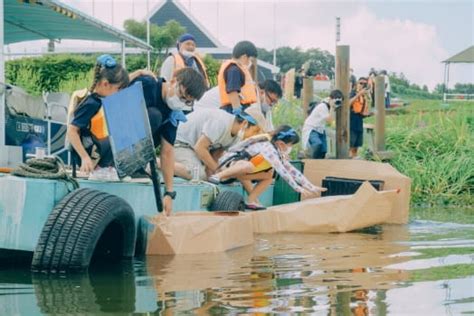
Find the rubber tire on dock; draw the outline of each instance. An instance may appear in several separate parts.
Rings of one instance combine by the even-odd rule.
[[[33,256],[32,265],[32,271],[55,272],[61,272],[87,269],[93,256],[106,260],[114,259],[118,260],[124,257],[133,257],[134,253],[136,230],[133,210],[125,200],[113,195],[95,190],[84,188],[69,193],[51,212],[41,233]]]
[[[211,205],[210,210],[213,211],[245,211],[245,204],[244,199],[242,195],[236,192],[230,191],[221,191],[217,196]]]

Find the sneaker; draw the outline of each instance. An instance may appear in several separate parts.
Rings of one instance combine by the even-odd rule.
[[[247,203],[245,206],[246,209],[254,211],[263,210],[264,210],[267,208],[262,205],[257,203]]]
[[[208,182],[209,182],[213,184],[216,184],[217,185],[221,183],[221,182],[219,177],[215,175],[211,175],[210,177],[209,175]]]

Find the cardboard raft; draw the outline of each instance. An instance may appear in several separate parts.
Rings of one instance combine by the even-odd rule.
[[[400,192],[395,200],[390,216],[384,223],[395,224],[406,224],[408,221],[411,183],[411,179],[397,171],[394,167],[387,163],[383,163],[360,160],[347,160],[325,159],[320,159],[316,160],[304,160],[304,174],[314,185],[322,186],[322,179],[328,176],[346,178],[370,180],[384,180],[384,190],[399,190]]]
[[[144,216],[145,226],[148,226],[146,253],[148,255],[194,254],[220,252],[252,244],[254,240],[253,237],[252,218],[250,214],[237,212],[225,213],[196,212],[192,213],[177,214],[167,217],[163,215],[158,215],[154,217]]]
[[[309,199],[305,201],[271,207],[264,211],[255,212],[251,213],[253,218],[253,231],[256,233],[267,233],[290,232],[309,233],[346,232],[367,227],[386,222],[391,217],[393,207],[397,198],[398,190],[376,191],[369,182],[364,182],[355,194],[343,196],[333,196]]]

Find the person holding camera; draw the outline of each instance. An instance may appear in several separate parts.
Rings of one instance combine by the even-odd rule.
[[[339,90],[332,90],[329,97],[319,104],[315,103],[310,104],[308,112],[308,116],[305,121],[302,130],[302,146],[307,158],[316,159],[324,159],[326,155],[327,151],[326,124],[331,124],[334,120],[334,109],[340,107],[343,101],[343,93]]]
[[[369,110],[370,98],[370,87],[368,87],[368,80],[364,77],[360,77],[354,90],[351,91],[350,108],[350,149],[349,153],[351,158],[357,157],[358,148],[363,145],[363,119],[368,116],[370,116]]]

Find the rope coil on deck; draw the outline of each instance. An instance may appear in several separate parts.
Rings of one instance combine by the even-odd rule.
[[[28,159],[27,161],[16,168],[10,173],[16,176],[43,179],[50,179],[59,180],[65,183],[66,185],[71,184],[73,188],[73,190],[79,188],[78,182],[67,173],[63,161],[58,157],[47,157],[42,159],[34,158]]]

